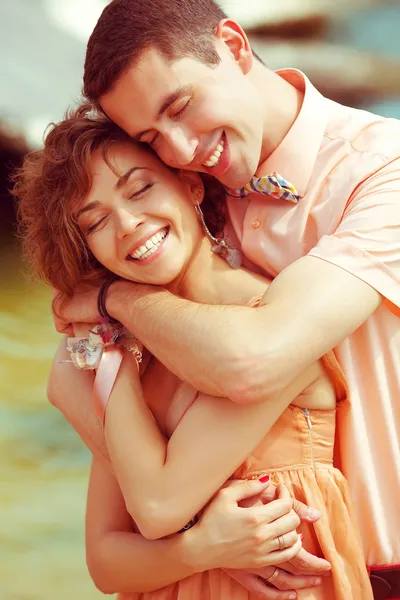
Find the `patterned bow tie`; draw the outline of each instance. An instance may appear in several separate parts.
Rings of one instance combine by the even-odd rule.
[[[295,203],[299,202],[300,197],[297,191],[293,185],[277,173],[275,172],[270,175],[261,177],[253,176],[250,182],[245,187],[237,189],[225,188],[228,195],[237,198],[242,198],[251,193],[259,193],[264,195],[268,195],[276,199],[281,199],[288,200]]]

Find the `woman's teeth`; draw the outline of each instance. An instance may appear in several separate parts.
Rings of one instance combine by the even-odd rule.
[[[225,140],[223,138],[212,155],[207,161],[203,163],[203,166],[210,167],[208,168],[213,167],[217,165],[222,154],[224,147]]]
[[[150,238],[142,245],[129,256],[135,260],[142,260],[149,257],[156,252],[165,238],[168,232],[168,228],[166,228],[154,235]]]

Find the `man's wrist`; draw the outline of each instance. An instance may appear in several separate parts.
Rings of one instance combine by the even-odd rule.
[[[113,318],[121,322],[120,315],[123,314],[123,307],[126,302],[127,296],[132,291],[134,287],[131,282],[124,280],[117,280],[112,283],[107,292],[105,300],[105,306],[108,314]]]

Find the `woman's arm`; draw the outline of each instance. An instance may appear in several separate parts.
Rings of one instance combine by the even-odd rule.
[[[126,510],[123,498],[115,478],[102,466],[96,457],[92,463],[87,502],[86,527],[86,556],[88,568],[93,581],[100,591],[107,594],[137,592],[149,592],[175,582],[195,573],[198,569],[194,567],[193,553],[194,545],[188,543],[188,535],[179,535],[167,540],[148,541],[141,534],[133,533],[132,520]]]
[[[168,442],[162,436],[145,401],[133,356],[126,353],[109,400],[105,423],[105,434],[110,457],[128,509],[142,534],[149,539],[155,539],[176,532],[186,525],[200,510],[258,444],[273,425],[288,404],[315,380],[319,373],[319,365],[313,365],[282,392],[261,403],[246,405],[236,404],[227,399],[201,395],[184,416]]]
[[[264,514],[261,520],[249,527],[249,516],[254,509],[241,509],[237,506],[232,510],[233,503],[257,497],[267,485],[256,481],[231,483],[206,510],[199,524],[187,531],[166,540],[147,541],[141,534],[134,533],[131,519],[126,510],[124,500],[116,480],[98,460],[94,459],[92,464],[87,501],[86,528],[86,557],[90,575],[99,590],[107,594],[119,593],[150,592],[183,579],[194,573],[217,568],[230,567],[239,575],[242,568],[259,568],[293,557],[300,549],[299,543],[281,552],[268,552],[269,540],[276,522],[268,527],[267,522],[272,521],[277,505],[276,501],[261,507]],[[294,587],[313,585],[315,576],[307,575],[301,579],[291,576],[290,584]],[[244,584],[250,590],[259,583],[248,573]],[[318,559],[323,565],[315,564],[309,571],[314,573],[326,566]]]

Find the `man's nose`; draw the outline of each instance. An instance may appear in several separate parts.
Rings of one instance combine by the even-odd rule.
[[[194,159],[199,142],[198,138],[182,127],[174,127],[163,133],[164,146],[160,154],[160,158],[166,163],[175,167],[187,167]]]

